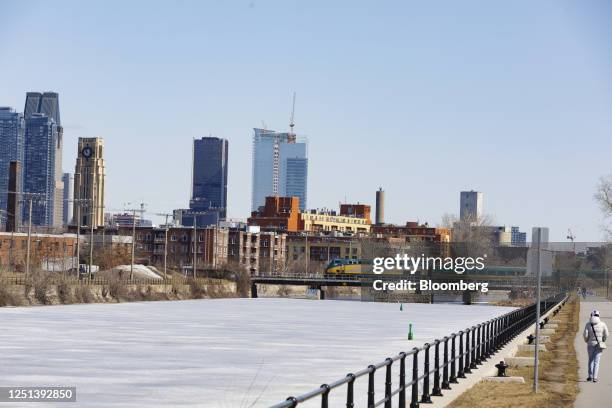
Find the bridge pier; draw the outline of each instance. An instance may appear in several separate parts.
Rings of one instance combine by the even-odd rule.
[[[256,298],[258,297],[257,288],[257,284],[255,283],[251,283],[251,298]]]

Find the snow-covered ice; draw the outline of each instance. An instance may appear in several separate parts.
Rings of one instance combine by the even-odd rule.
[[[0,308],[0,386],[77,386],[77,403],[59,404],[36,403],[36,407],[50,406],[91,407],[264,407],[332,381],[403,351],[507,312],[512,308],[484,306],[405,304],[402,312],[397,304],[346,301],[262,298],[76,305],[18,308]],[[330,393],[331,406],[339,406],[333,400],[345,398],[345,389]],[[362,398],[366,377],[355,383],[356,394]],[[377,394],[383,388],[384,370],[377,371]],[[407,341],[408,323],[413,323],[415,341]],[[32,407],[32,403],[25,403],[17,406]],[[315,403],[302,406],[318,406],[319,399]]]

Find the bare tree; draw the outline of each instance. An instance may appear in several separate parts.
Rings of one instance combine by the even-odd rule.
[[[445,214],[442,218],[441,226],[445,228],[451,229],[451,255],[464,257],[467,256],[482,256],[484,253],[491,252],[492,247],[496,246],[495,237],[496,230],[492,227],[493,221],[492,217],[487,215],[472,218],[460,219],[455,215],[451,214]]]
[[[606,219],[612,217],[612,175],[608,175],[600,178],[594,196],[595,199],[598,203]],[[608,239],[612,238],[612,225],[608,224],[603,225],[603,227]]]

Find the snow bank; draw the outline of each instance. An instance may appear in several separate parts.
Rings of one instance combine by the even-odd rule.
[[[152,266],[148,266],[139,264],[135,264],[133,269],[134,275],[137,278],[160,279],[161,281],[162,278],[158,270]],[[130,272],[131,265],[120,265],[116,267],[111,271],[119,271],[123,273],[123,275],[131,273]]]

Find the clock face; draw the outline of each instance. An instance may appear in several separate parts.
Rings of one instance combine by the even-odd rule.
[[[82,153],[83,157],[88,158],[89,158],[92,156],[93,152],[92,148],[88,146],[87,146],[85,147],[84,147],[81,153]]]

